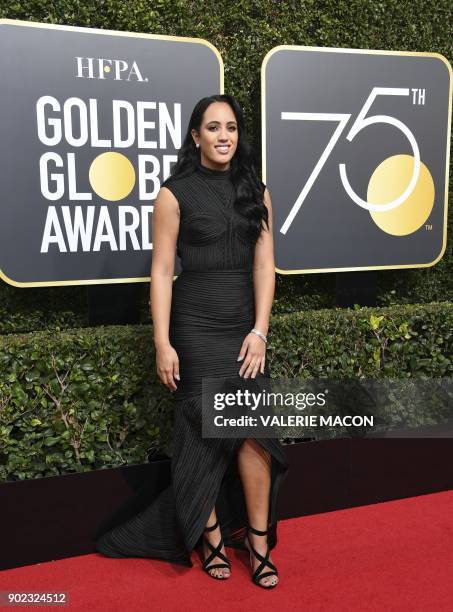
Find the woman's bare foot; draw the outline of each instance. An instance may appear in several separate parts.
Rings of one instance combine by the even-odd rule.
[[[267,536],[260,536],[253,533],[249,532],[244,541],[248,550],[251,551],[249,541],[248,543],[248,538],[250,538],[250,543],[256,551],[264,557],[266,555],[267,547]],[[264,586],[276,585],[280,579],[275,574],[270,576],[266,576],[261,579],[258,578],[258,582]],[[252,552],[251,557],[253,565],[253,572],[255,572],[261,562]],[[271,571],[269,567],[262,568],[261,573],[265,573],[267,571]],[[269,554],[269,562],[273,563],[271,556]]]
[[[214,568],[210,570],[210,566],[218,563],[224,563],[224,560],[222,558],[215,556],[209,563],[206,569],[211,576],[225,579],[230,577],[231,573],[229,568]],[[212,546],[216,547],[219,542],[221,537],[220,526],[212,531],[205,531],[204,537],[209,541]],[[211,551],[203,538],[203,551],[204,559],[208,558],[211,553]],[[226,555],[224,545],[219,551],[224,555]]]

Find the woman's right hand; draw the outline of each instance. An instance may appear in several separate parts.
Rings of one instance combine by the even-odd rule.
[[[161,381],[172,391],[176,390],[177,386],[174,379],[180,380],[179,371],[179,358],[174,348],[169,344],[165,344],[156,346],[156,363],[157,373]]]

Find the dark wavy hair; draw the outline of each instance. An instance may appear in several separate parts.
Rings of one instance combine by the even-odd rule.
[[[234,206],[237,212],[249,220],[249,231],[251,239],[257,239],[263,228],[263,221],[269,229],[268,216],[268,210],[263,200],[265,187],[257,175],[254,160],[254,153],[248,142],[243,113],[241,107],[234,97],[226,94],[217,94],[205,97],[198,101],[192,112],[186,134],[182,145],[178,152],[178,157],[171,174],[162,185],[178,177],[186,176],[192,173],[200,163],[201,154],[200,149],[196,147],[191,132],[193,128],[199,133],[205,111],[213,102],[227,102],[232,109],[236,119],[238,131],[237,149],[230,163],[231,171],[231,179],[236,191]]]

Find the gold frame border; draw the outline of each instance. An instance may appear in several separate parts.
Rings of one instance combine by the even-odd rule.
[[[179,36],[130,32],[75,26],[50,24],[20,20],[6,19],[0,19],[0,25],[9,25],[52,29],[72,31],[84,34],[98,34],[129,37],[143,38],[181,42],[203,44],[213,51],[219,62],[220,80],[220,94],[224,94],[224,64],[219,51],[214,45],[205,39]],[[27,283],[15,281],[7,276],[0,267],[0,278],[10,285],[18,287],[60,286],[114,284],[125,283],[150,282],[150,277],[142,277],[110,279],[85,279],[66,281],[58,281],[48,282],[44,281]]]
[[[269,50],[263,59],[261,67],[261,114],[262,136],[262,172],[263,182],[266,183],[266,130],[265,113],[266,109],[265,98],[265,70],[270,57],[281,50],[303,51],[317,51],[341,53],[372,54],[379,54],[407,56],[435,57],[442,61],[447,67],[449,74],[449,110],[447,130],[445,182],[444,207],[444,227],[442,248],[437,258],[430,263],[388,266],[373,266],[290,270],[286,270],[275,267],[276,272],[283,275],[353,271],[388,269],[423,268],[434,266],[442,258],[446,250],[447,238],[448,203],[449,169],[452,108],[452,80],[453,72],[449,61],[442,54],[434,52],[359,49],[326,47],[318,47],[298,45],[278,45]]]

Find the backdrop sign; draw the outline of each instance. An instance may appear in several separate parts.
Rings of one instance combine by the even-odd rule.
[[[440,54],[292,46],[277,46],[263,60],[261,76],[262,82],[263,181],[269,186],[273,202],[276,269],[283,274],[373,269],[427,267],[440,260],[446,248],[449,152],[451,123],[452,71],[448,61]]]
[[[0,120],[2,125],[0,147],[1,222],[0,227],[0,274],[5,281],[16,286],[56,285],[149,281],[152,244],[151,227],[153,204],[161,184],[170,173],[194,105],[203,96],[223,91],[223,64],[219,53],[208,41],[190,38],[117,32],[94,29],[0,20]]]

